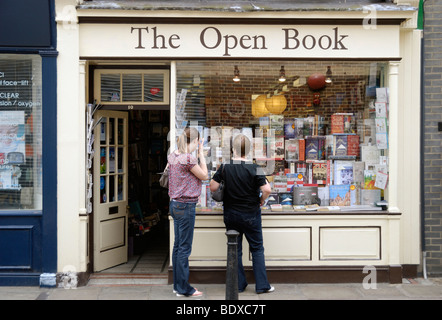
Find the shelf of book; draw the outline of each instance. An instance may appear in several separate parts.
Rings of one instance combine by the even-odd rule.
[[[225,159],[226,154],[230,154],[227,142],[238,133],[246,134],[252,142],[251,158],[262,170],[275,193],[267,203],[267,207],[274,205],[310,205],[315,204],[323,206],[354,206],[367,205],[375,208],[374,203],[388,198],[388,147],[385,141],[376,138],[378,134],[388,132],[387,103],[375,100],[368,102],[364,112],[331,114],[329,123],[325,116],[317,115],[304,118],[291,118],[272,114],[260,118],[256,127],[238,129],[226,126],[217,127],[219,134],[215,140],[220,142],[219,150],[212,151],[208,163],[213,173]],[[208,188],[203,186],[200,207],[209,208],[220,205],[211,200]],[[296,197],[296,195],[314,187],[311,197]],[[205,135],[210,135],[212,128],[200,128]],[[377,88],[382,96],[385,100],[386,88]],[[210,136],[205,137],[205,141],[210,141]]]

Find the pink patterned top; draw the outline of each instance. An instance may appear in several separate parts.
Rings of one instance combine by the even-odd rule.
[[[174,152],[168,156],[169,170],[169,197],[173,200],[188,203],[197,203],[201,192],[202,182],[190,170],[198,163],[196,158],[190,154],[177,154]]]

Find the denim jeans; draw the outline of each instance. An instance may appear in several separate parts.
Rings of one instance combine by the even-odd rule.
[[[172,200],[170,203],[170,213],[174,220],[174,242],[172,255],[173,275],[173,289],[179,293],[185,295],[192,295],[196,290],[188,283],[189,275],[189,266],[188,259],[191,253],[194,230],[195,218],[195,203],[185,203]]]
[[[240,292],[244,291],[248,284],[246,278],[242,261],[242,241],[244,234],[249,244],[252,255],[253,270],[255,279],[255,292],[260,293],[265,292],[271,288],[267,278],[265,263],[263,240],[262,231],[261,214],[260,209],[252,212],[241,212],[224,207],[224,220],[227,230],[235,230],[239,232],[238,243],[238,288]]]

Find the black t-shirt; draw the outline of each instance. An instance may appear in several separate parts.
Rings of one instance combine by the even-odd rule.
[[[260,205],[259,192],[260,194],[260,187],[266,184],[266,177],[263,175],[258,175],[257,170],[258,166],[252,162],[236,161],[232,160],[229,164],[221,165],[213,177],[213,180],[219,183],[224,179],[225,186],[223,203],[224,207],[240,211],[245,211],[249,212],[259,209]]]

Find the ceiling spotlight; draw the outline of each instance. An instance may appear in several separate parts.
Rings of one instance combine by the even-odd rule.
[[[235,66],[234,69],[234,74],[233,81],[235,82],[239,82],[240,80],[240,74],[239,70],[237,66]]]
[[[280,82],[284,82],[286,81],[285,70],[284,71],[284,66],[281,66],[279,80]]]
[[[325,82],[328,84],[332,83],[332,74],[331,67],[329,66],[327,66],[327,69]]]

